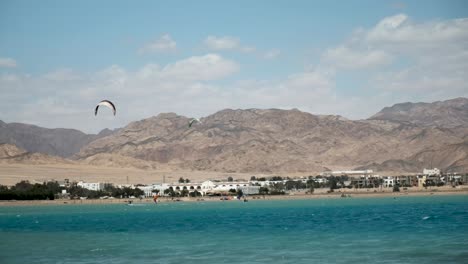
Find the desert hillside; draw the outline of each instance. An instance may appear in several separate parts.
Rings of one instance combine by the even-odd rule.
[[[15,145],[29,152],[40,153],[67,158],[78,152],[84,146],[95,140],[113,133],[114,131],[107,129],[105,129],[96,135],[92,134],[86,134],[78,130],[61,128],[53,129],[44,128],[32,125],[19,123],[5,123],[0,120],[0,143],[6,143]]]
[[[171,113],[167,113],[132,123],[110,136],[96,140],[82,149],[75,157],[82,159],[86,159],[99,154],[107,153],[194,170],[249,173],[317,172],[327,169],[365,167],[388,171],[397,171],[416,172],[425,167],[433,166],[451,170],[467,170],[464,164],[468,131],[468,126],[456,126],[437,124],[430,126],[427,121],[423,126],[419,121],[412,122],[393,120],[375,119],[353,121],[337,116],[318,116],[296,110],[259,109],[235,110],[227,109],[201,119],[202,123],[189,128],[187,124],[190,118]],[[461,111],[456,114],[458,120],[467,119],[468,112]],[[458,151],[450,151],[451,147]]]
[[[420,172],[423,168],[436,167],[449,171],[468,171],[468,98],[459,98],[442,102],[428,103],[405,103],[386,108],[367,120],[349,120],[340,116],[326,115],[315,115],[297,110],[263,109],[226,109],[205,117],[191,127],[187,126],[191,118],[169,112],[131,123],[116,131],[104,131],[98,135],[89,135],[73,130],[50,130],[22,124],[0,124],[0,142],[8,143],[14,141],[18,147],[25,145],[37,147],[37,151],[27,151],[4,145],[0,152],[3,162],[36,163],[40,164],[77,162],[84,165],[159,170],[206,171],[228,173],[274,174],[295,173],[316,173],[329,169],[371,168],[377,171],[394,172]],[[72,157],[74,161],[30,152],[53,153],[58,156]],[[22,127],[25,132],[12,132],[12,127]]]
[[[391,107],[386,107],[381,111],[370,118],[376,120],[384,120],[410,123],[423,126],[456,127],[461,126],[468,127],[468,98],[457,98],[452,100],[433,102],[435,103],[405,103],[397,104]]]

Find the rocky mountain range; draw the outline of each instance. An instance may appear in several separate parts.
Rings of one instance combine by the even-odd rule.
[[[47,155],[42,153],[32,153],[18,147],[14,145],[8,144],[0,144],[0,164],[24,163],[29,164],[39,165],[48,164],[48,165],[53,164],[71,164],[76,162],[69,160],[60,157]]]
[[[18,123],[6,123],[0,120],[0,143],[6,143],[15,145],[30,152],[34,152],[63,157],[70,157],[81,150],[81,148],[93,141],[102,137],[112,134],[114,131],[107,129],[102,130],[99,134],[95,135],[91,134],[86,134],[78,130],[61,128],[53,129],[44,128],[33,125]]]
[[[448,128],[462,126],[468,126],[468,100],[465,98],[457,98],[452,100],[433,102],[435,103],[405,103],[397,104],[391,107],[386,107],[381,111],[370,118],[373,120],[382,120],[411,123],[422,126],[433,127],[435,126]]]
[[[329,169],[371,168],[377,171],[394,172],[420,172],[422,168],[437,167],[449,171],[468,171],[468,98],[458,98],[442,102],[428,103],[410,103],[398,104],[383,110],[367,120],[349,120],[339,116],[327,115],[315,115],[297,110],[261,109],[226,109],[201,119],[201,123],[188,127],[189,118],[172,113],[166,113],[131,123],[123,128],[104,136],[88,135],[78,137],[75,144],[66,151],[61,152],[62,156],[84,161],[92,165],[115,164],[141,167],[145,169],[153,169],[159,166],[192,170],[251,173],[314,173]],[[5,139],[4,126],[0,125],[0,142]],[[17,143],[21,144],[24,137],[14,137]]]

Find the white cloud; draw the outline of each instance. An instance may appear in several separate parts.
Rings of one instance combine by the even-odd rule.
[[[0,67],[10,68],[14,68],[17,67],[17,63],[14,59],[10,58],[0,58]]]
[[[19,76],[14,74],[3,74],[1,75],[0,76],[0,81],[3,82],[15,82],[19,80],[20,80]]]
[[[188,116],[204,116],[225,108],[296,108],[316,114],[340,114],[350,118],[367,118],[383,107],[402,101],[430,101],[468,95],[468,42],[466,20],[462,19],[416,23],[404,14],[383,19],[371,28],[357,30],[345,41],[327,49],[322,55],[320,63],[305,70],[271,80],[244,80],[228,83],[225,78],[233,76],[241,67],[235,62],[215,53],[189,57],[163,65],[149,63],[134,71],[115,64],[93,74],[78,73],[68,69],[60,69],[41,77],[7,74],[0,75],[0,119],[7,121],[33,120],[39,125],[50,127],[69,127],[96,132],[103,128],[121,127],[133,121],[163,112],[174,112]],[[342,94],[336,85],[342,71],[352,70],[367,73],[372,68],[372,73],[364,77],[370,93],[352,94],[353,88],[347,87],[347,94]],[[114,100],[118,109],[117,116],[109,115],[94,116],[92,112],[95,104],[103,99]],[[242,51],[243,46],[238,39],[212,37],[218,50],[229,50]],[[269,57],[265,51],[255,51],[260,58],[277,57],[281,53],[271,49]],[[417,35],[426,40],[421,41]]]
[[[390,91],[402,94],[410,95],[414,98],[432,98],[441,91],[454,96],[466,96],[468,89],[468,40],[468,18],[420,22],[412,21],[406,14],[397,14],[397,15],[384,18],[373,27],[368,29],[361,28],[356,30],[349,39],[337,47],[326,50],[322,56],[322,63],[342,70],[357,69],[373,70],[373,74],[368,79],[369,88],[383,93]],[[382,65],[389,66],[382,69]]]
[[[257,51],[256,47],[251,45],[247,45],[241,44],[240,40],[237,38],[229,36],[218,37],[216,36],[209,36],[204,40],[204,44],[209,50],[218,51],[228,51],[228,50],[241,52],[244,53],[253,53]]]
[[[215,36],[208,36],[204,41],[204,46],[210,50],[219,51],[234,51],[253,55],[257,58],[260,58],[269,60],[277,58],[281,53],[279,49],[271,49],[266,51],[258,50],[255,46],[242,44],[240,40],[241,39],[230,36],[225,36],[221,37]]]
[[[447,44],[466,45],[468,38],[468,19],[454,19],[442,21],[433,21],[422,23],[416,23],[411,21],[407,15],[399,14],[394,16],[385,18],[378,23],[374,28],[364,32],[363,36],[366,42],[373,44],[380,44],[387,48],[390,45],[408,45],[408,44],[417,45],[417,47],[406,47],[412,50],[422,48],[432,48],[437,47],[442,44]],[[401,46],[395,47],[401,50]]]
[[[208,81],[221,79],[238,71],[239,65],[235,62],[227,59],[217,54],[210,53],[202,56],[194,56],[184,59],[162,66],[155,64],[148,64],[144,66],[132,76],[140,81],[153,80],[157,79],[159,81],[175,81],[179,82],[194,81]],[[125,76],[125,75],[120,68],[118,71],[114,70],[111,72],[116,72],[116,76],[110,79],[118,79],[117,76]]]
[[[165,34],[163,35],[157,39],[149,43],[148,43],[139,50],[139,53],[143,54],[144,53],[157,53],[172,52],[176,50],[177,49],[177,45],[175,41],[173,40],[169,34]]]
[[[208,54],[204,56],[196,56],[170,64],[163,68],[160,73],[161,77],[166,78],[176,78],[190,80],[214,80],[222,78],[235,72],[238,70],[238,64],[232,61],[227,60],[216,54]]]
[[[387,52],[380,50],[367,50],[363,51],[359,50],[354,50],[348,47],[344,46],[340,46],[340,47],[329,49],[325,52],[322,59],[328,63],[338,68],[353,69],[361,69],[370,68],[382,65],[386,65],[392,62],[392,57]]]
[[[61,69],[45,75],[33,77],[22,75],[16,75],[6,74],[0,75],[0,91],[2,95],[0,99],[0,119],[9,122],[23,120],[34,120],[35,124],[48,127],[67,127],[96,132],[105,127],[121,127],[133,121],[163,112],[173,111],[184,114],[188,114],[195,109],[214,109],[210,104],[212,98],[223,94],[222,89],[215,88],[209,82],[222,79],[238,71],[239,67],[235,62],[224,58],[216,54],[207,54],[203,56],[194,56],[165,65],[148,64],[136,71],[129,71],[117,65],[113,65],[93,74],[81,74],[79,78],[74,78],[74,72],[69,69]],[[118,116],[104,116],[94,117],[92,111],[96,103],[103,99],[109,99],[116,103],[118,110]]]
[[[468,77],[465,75],[468,70],[468,53],[463,54],[459,54],[459,60],[451,63],[446,60],[435,58],[433,60],[421,61],[411,66],[400,69],[379,73],[370,79],[370,85],[381,90],[407,94],[418,95],[422,98],[434,94],[439,94],[441,91],[448,96],[456,97],[461,96],[468,96]]]
[[[421,95],[420,97],[427,96],[431,97],[431,94],[439,94],[442,90],[446,95],[461,96],[466,96],[468,89],[468,45],[468,19],[457,19],[419,23],[413,23],[406,15],[398,15],[383,20],[375,27],[364,33],[366,44],[375,46],[411,61],[409,65],[382,73],[371,79],[371,83],[381,89]]]
[[[335,96],[333,75],[319,70],[306,71],[290,75],[279,81],[263,80],[249,80],[232,83],[216,82],[235,73],[240,68],[236,63],[216,54],[208,54],[191,57],[165,65],[148,64],[135,71],[129,71],[115,64],[94,74],[81,74],[81,79],[67,79],[61,82],[41,77],[31,77],[21,76],[0,78],[0,87],[9,91],[9,96],[0,98],[0,111],[4,116],[0,117],[5,121],[34,120],[35,124],[48,127],[63,127],[76,128],[89,132],[97,132],[106,127],[112,128],[124,126],[130,122],[165,112],[174,112],[188,116],[205,116],[225,108],[296,108],[317,113],[326,113],[334,106],[344,107]],[[113,100],[117,107],[117,116],[109,115],[94,116],[92,112],[96,103],[103,99]]]
[[[267,59],[273,59],[277,58],[281,54],[280,50],[276,49],[272,49],[268,51],[264,54],[264,58]]]
[[[228,36],[220,37],[213,36],[209,36],[204,40],[204,44],[210,49],[215,50],[231,50],[236,49],[240,47],[240,43],[239,39],[232,37]]]
[[[408,19],[407,15],[403,14],[399,14],[389,17],[387,17],[383,19],[378,23],[374,29],[375,30],[391,30],[396,28],[403,24]]]

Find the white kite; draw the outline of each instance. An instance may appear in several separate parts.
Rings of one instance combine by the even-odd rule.
[[[201,124],[201,122],[198,118],[194,118],[190,120],[189,123],[189,128],[191,128],[194,123],[197,122]]]
[[[114,116],[116,115],[116,110],[115,106],[111,101],[107,100],[103,100],[96,106],[95,111],[95,116],[97,115],[99,106],[105,106],[111,109],[112,109]]]

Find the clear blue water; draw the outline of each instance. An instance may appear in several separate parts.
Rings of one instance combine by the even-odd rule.
[[[326,199],[291,201],[265,201],[251,200],[247,203],[235,201],[215,202],[150,204],[142,206],[112,205],[84,205],[0,207],[0,263],[419,263],[468,263],[468,196],[434,196],[428,197],[368,198]]]

